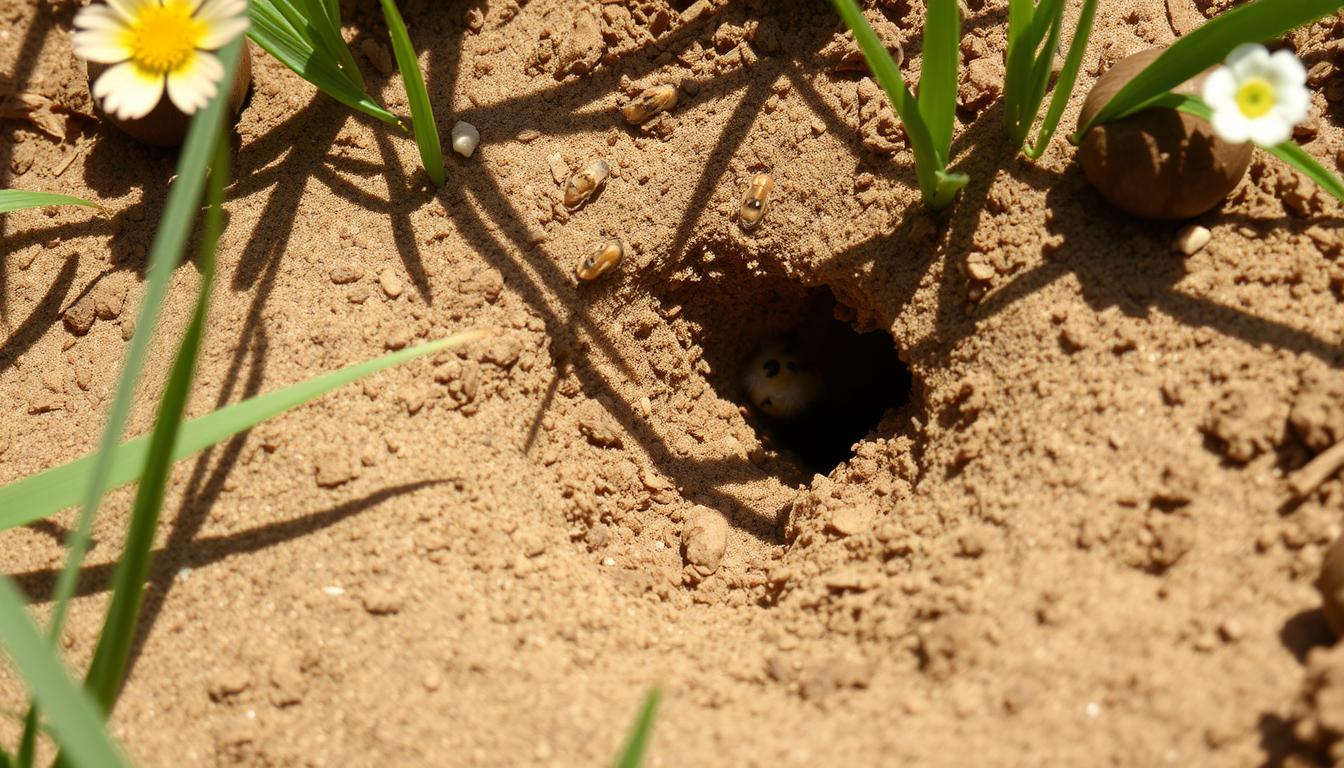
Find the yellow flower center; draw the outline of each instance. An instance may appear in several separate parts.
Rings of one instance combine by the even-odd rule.
[[[188,63],[205,31],[204,24],[192,18],[189,8],[186,4],[170,1],[165,5],[151,4],[143,9],[128,30],[131,59],[141,67],[156,73],[165,74],[174,71]]]
[[[1272,85],[1264,78],[1251,78],[1241,84],[1236,93],[1236,100],[1239,108],[1246,117],[1253,118],[1259,117],[1270,111],[1275,106],[1275,96]]]

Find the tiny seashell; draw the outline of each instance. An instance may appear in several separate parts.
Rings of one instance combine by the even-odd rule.
[[[464,157],[471,157],[480,141],[480,135],[477,129],[472,125],[463,121],[458,121],[451,130],[451,143],[453,150]]]
[[[642,124],[659,113],[672,108],[677,104],[678,95],[676,87],[668,83],[647,88],[622,109],[622,114],[627,123],[635,125]]]
[[[607,271],[616,267],[622,260],[624,249],[623,245],[619,240],[613,239],[604,242],[595,247],[589,254],[581,259],[576,268],[576,274],[579,279],[586,281],[595,279]]]
[[[605,182],[609,174],[609,165],[601,159],[592,161],[569,177],[564,194],[564,204],[570,211],[575,210],[584,204]]]
[[[744,230],[754,229],[764,217],[773,185],[773,180],[769,173],[759,173],[753,179],[744,197],[739,210],[739,221]]]

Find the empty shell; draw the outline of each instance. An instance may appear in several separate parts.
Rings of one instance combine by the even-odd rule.
[[[594,160],[570,176],[566,185],[564,196],[564,204],[569,210],[574,210],[583,205],[605,182],[609,174],[609,166],[602,160]]]
[[[627,123],[636,125],[641,124],[663,111],[670,109],[676,105],[678,96],[676,87],[669,84],[662,84],[646,89],[622,109],[622,114]]]
[[[742,228],[746,230],[754,229],[764,217],[770,193],[773,187],[772,177],[766,173],[759,173],[753,179],[743,199],[739,212],[739,218]]]
[[[607,271],[616,267],[622,259],[624,250],[623,245],[619,240],[612,239],[604,242],[597,246],[586,256],[580,260],[576,268],[576,274],[579,279],[587,281],[595,279]]]

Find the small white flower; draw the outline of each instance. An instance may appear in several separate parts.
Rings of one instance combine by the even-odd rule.
[[[1279,50],[1272,54],[1261,44],[1246,43],[1233,49],[1222,66],[1213,71],[1204,81],[1201,95],[1213,112],[1211,123],[1216,133],[1224,140],[1241,144],[1249,140],[1262,147],[1272,147],[1289,139],[1295,126],[1307,117],[1310,105],[1310,97],[1306,85],[1306,70],[1297,57],[1288,50]]]
[[[88,61],[114,65],[102,74],[93,85],[93,93],[106,112],[123,121],[145,116],[157,106],[166,88],[169,99],[182,112],[190,115],[207,104],[215,95],[223,75],[223,65],[213,53],[243,33],[248,27],[246,0],[107,0],[106,4],[94,4],[81,9],[74,19],[76,31],[72,38],[75,53]]]

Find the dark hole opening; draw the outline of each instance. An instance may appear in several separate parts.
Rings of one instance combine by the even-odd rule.
[[[838,302],[827,287],[807,288],[784,278],[765,277],[706,253],[706,265],[671,297],[692,327],[710,370],[707,379],[718,396],[742,406],[766,449],[773,449],[803,472],[790,480],[804,480],[813,473],[825,474],[853,456],[853,446],[875,430],[889,410],[905,405],[910,399],[913,378],[889,335],[883,331],[857,332],[852,325],[855,311]]]

